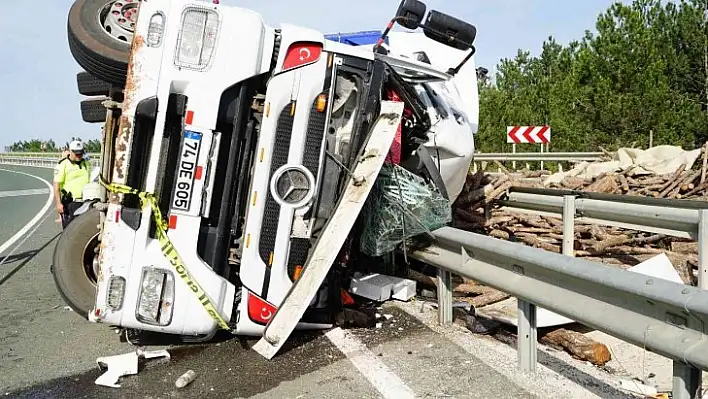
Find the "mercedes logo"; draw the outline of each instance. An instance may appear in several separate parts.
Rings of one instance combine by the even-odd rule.
[[[286,165],[278,170],[274,175],[271,184],[271,191],[276,201],[282,204],[297,207],[302,206],[310,200],[313,192],[314,179],[311,173],[306,169],[300,165]]]

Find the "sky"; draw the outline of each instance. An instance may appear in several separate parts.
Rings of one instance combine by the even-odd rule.
[[[4,20],[0,27],[0,55],[0,116],[6,127],[0,131],[0,151],[16,141],[36,139],[47,140],[52,139],[60,145],[74,136],[87,140],[100,137],[101,125],[82,122],[79,102],[85,98],[77,93],[76,76],[80,69],[69,52],[66,36],[66,19],[72,0],[19,1],[3,1],[0,10]],[[471,23],[477,27],[476,62],[492,71],[501,59],[514,57],[519,49],[528,50],[537,55],[545,38],[552,36],[561,44],[583,37],[585,30],[594,31],[596,17],[615,1],[612,0],[507,0],[485,1],[469,0],[424,0],[429,9],[435,9]],[[328,0],[222,0],[220,4],[244,7],[261,13],[268,24],[275,26],[284,22],[315,28],[326,33],[347,32],[382,29],[397,9],[400,0]]]

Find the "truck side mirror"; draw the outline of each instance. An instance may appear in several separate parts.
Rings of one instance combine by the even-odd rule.
[[[476,35],[476,28],[475,26],[448,15],[435,10],[431,10],[423,27],[425,35],[429,38],[438,42],[460,50],[468,50],[472,48]]]
[[[413,30],[418,28],[423,20],[426,10],[426,5],[420,1],[416,0],[402,0],[396,13],[396,22],[405,28]]]

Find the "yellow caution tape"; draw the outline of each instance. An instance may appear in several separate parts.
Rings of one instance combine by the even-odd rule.
[[[128,186],[114,183],[107,183],[99,174],[99,182],[109,191],[114,193],[139,195],[141,208],[151,207],[153,219],[156,225],[156,230],[162,253],[169,261],[177,273],[192,291],[200,303],[221,329],[230,330],[229,326],[221,316],[208,295],[191,275],[167,235],[168,225],[163,218],[156,199],[153,194],[145,192],[141,192]]]

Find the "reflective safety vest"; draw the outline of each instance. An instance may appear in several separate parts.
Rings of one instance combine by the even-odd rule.
[[[60,160],[54,169],[54,182],[59,184],[59,188],[62,195],[69,192],[72,196],[73,200],[81,200],[84,186],[90,181],[90,163],[86,160],[83,159],[77,163],[67,157]]]

